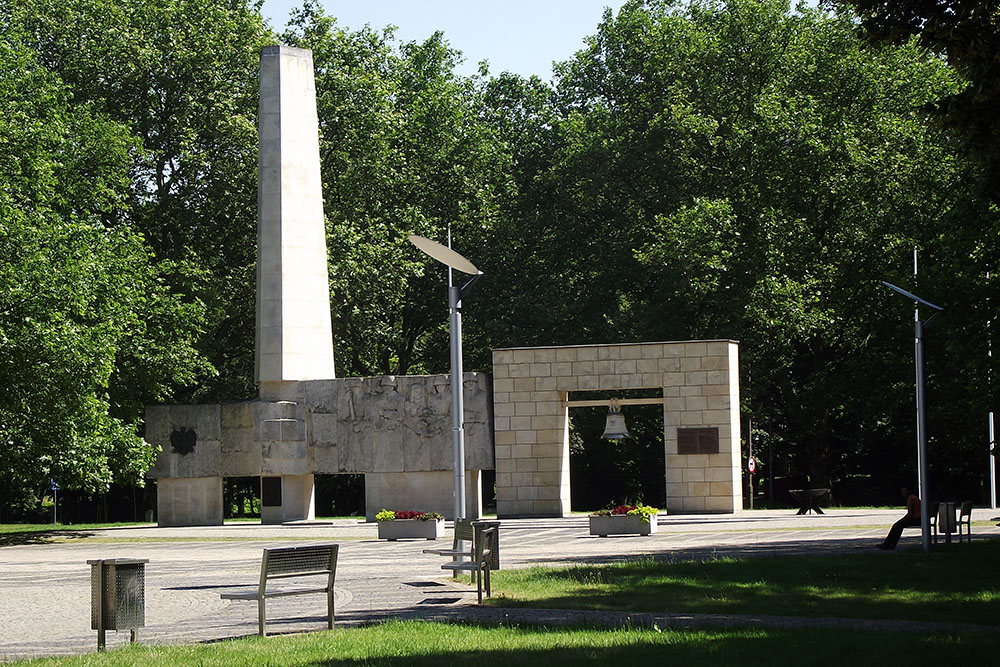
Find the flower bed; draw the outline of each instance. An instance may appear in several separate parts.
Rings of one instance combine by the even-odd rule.
[[[589,520],[590,534],[605,537],[609,535],[624,535],[628,534],[649,535],[657,532],[657,524],[656,520],[657,508],[640,505],[621,505],[609,510],[601,510],[590,515]]]
[[[418,511],[394,511],[384,509],[375,515],[378,527],[378,538],[393,541],[400,539],[420,539],[435,540],[444,533],[444,518],[441,514],[434,512],[427,513]]]

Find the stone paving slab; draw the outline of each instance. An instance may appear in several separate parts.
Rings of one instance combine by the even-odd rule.
[[[88,534],[94,539],[0,547],[0,660],[51,655],[77,654],[96,651],[96,631],[90,630],[90,558],[146,558],[146,627],[138,632],[140,642],[158,644],[209,642],[256,634],[257,610],[255,603],[219,599],[221,591],[256,587],[263,547],[334,541],[341,545],[336,584],[336,624],[342,627],[393,618],[555,623],[586,619],[588,612],[478,608],[474,586],[452,580],[440,568],[442,557],[422,553],[422,549],[450,544],[450,540],[377,541],[375,525],[340,519],[326,525],[264,526],[243,523],[214,527],[158,528],[152,526],[106,529]],[[592,537],[588,533],[586,517],[502,520],[500,539],[501,567],[611,562],[629,558],[698,559],[711,557],[872,551],[901,510],[832,510],[823,515],[798,516],[786,510],[732,515],[658,516],[658,533],[644,537]],[[279,633],[325,630],[325,600],[319,595],[276,599],[268,604],[268,632]],[[605,622],[645,618],[661,627],[765,623],[769,620],[703,615],[604,614]],[[920,531],[907,530],[899,548],[920,548]],[[974,536],[1000,536],[1000,529],[991,524],[974,526]],[[129,633],[109,631],[108,648],[127,643]],[[999,512],[975,510],[974,521],[992,520]],[[785,622],[813,623],[817,620],[793,619]]]

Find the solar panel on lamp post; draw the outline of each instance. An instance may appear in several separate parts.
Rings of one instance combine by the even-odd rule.
[[[447,247],[418,235],[412,234],[407,237],[410,242],[427,255],[449,267],[448,275],[450,330],[452,413],[452,429],[454,453],[454,488],[455,520],[465,517],[466,504],[465,483],[464,422],[462,349],[461,332],[461,302],[473,285],[483,274],[474,264],[460,254]],[[474,276],[461,288],[453,285],[452,269]]]

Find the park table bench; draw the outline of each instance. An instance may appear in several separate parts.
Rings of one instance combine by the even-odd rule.
[[[243,600],[254,600],[258,601],[259,636],[266,636],[265,620],[266,614],[266,602],[269,598],[322,593],[327,596],[328,629],[334,628],[334,582],[339,548],[339,544],[320,544],[291,547],[264,548],[259,583],[257,590],[219,594],[222,599]],[[274,580],[294,581],[294,588],[275,589],[268,586]]]

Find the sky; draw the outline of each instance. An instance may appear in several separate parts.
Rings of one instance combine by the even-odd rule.
[[[584,47],[583,38],[595,33],[606,6],[616,12],[626,0],[497,0],[490,2],[474,0],[321,0],[327,14],[336,17],[339,26],[357,30],[367,24],[379,30],[390,24],[397,26],[396,35],[400,42],[422,41],[438,30],[442,30],[449,44],[463,53],[465,61],[455,72],[465,75],[477,73],[479,60],[488,60],[491,75],[509,71],[525,76],[537,75],[545,81],[551,78],[553,61],[567,60]],[[262,11],[279,33],[283,30],[291,8],[301,6],[301,0],[264,0]]]

